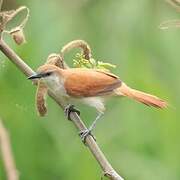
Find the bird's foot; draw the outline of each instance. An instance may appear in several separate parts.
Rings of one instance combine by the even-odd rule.
[[[85,145],[86,141],[87,136],[90,136],[88,135],[92,136],[95,141],[96,141],[96,139],[92,134],[90,129],[87,129],[83,131],[80,131],[79,136],[80,134],[81,139]]]
[[[70,120],[71,120],[70,116],[71,112],[75,112],[79,115],[80,115],[80,111],[77,109],[76,109],[74,105],[69,104],[69,105],[66,106],[64,110],[64,112],[65,114],[69,121]]]

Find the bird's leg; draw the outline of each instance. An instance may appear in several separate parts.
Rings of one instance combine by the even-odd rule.
[[[93,122],[89,128],[90,129],[88,129],[84,131],[82,131],[79,133],[81,138],[84,143],[85,143],[86,139],[87,136],[90,135],[94,138],[95,141],[96,139],[91,133],[92,131],[95,127],[97,122],[101,117],[104,113],[103,112],[99,112],[99,113],[96,118]]]
[[[98,120],[100,120],[100,119],[104,113],[103,112],[99,112],[99,113],[96,118],[91,125],[89,129],[89,131],[92,131],[95,127]]]
[[[64,112],[65,114],[69,121],[70,120],[71,120],[70,116],[71,112],[75,112],[79,115],[80,115],[80,111],[77,109],[76,109],[74,105],[70,104],[69,104],[65,107]]]

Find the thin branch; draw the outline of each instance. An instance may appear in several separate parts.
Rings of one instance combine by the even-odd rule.
[[[116,172],[108,161],[103,153],[92,136],[88,135],[86,139],[86,144],[89,149],[94,156],[97,161],[101,167],[103,171],[105,176],[109,177],[109,179],[114,180],[123,180],[123,178]],[[17,55],[1,38],[0,43],[0,49],[18,68],[21,71],[27,76],[34,74],[34,71]],[[72,121],[78,130],[81,131],[87,130],[87,128],[83,122],[77,114],[72,112],[70,115],[70,117]],[[63,110],[66,105],[61,98],[57,97],[56,94],[51,93],[53,92],[48,91],[48,93],[57,103]]]
[[[7,176],[7,179],[10,180],[17,180],[19,179],[18,172],[16,168],[12,152],[11,148],[10,141],[7,130],[6,129],[3,125],[2,121],[1,120],[0,118],[0,147],[2,155],[2,159],[3,159],[6,172]]]

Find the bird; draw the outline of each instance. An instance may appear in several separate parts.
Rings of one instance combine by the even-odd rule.
[[[109,72],[104,71],[99,69],[77,68],[73,68],[63,69],[54,65],[49,64],[45,64],[38,68],[36,73],[27,78],[31,80],[39,79],[47,86],[48,90],[52,91],[56,96],[63,98],[67,101],[67,105],[65,111],[68,115],[72,111],[79,112],[73,107],[74,102],[80,102],[95,108],[97,110],[98,114],[95,119],[92,123],[88,130],[81,132],[81,136],[83,140],[91,133],[100,117],[104,114],[105,110],[105,100],[109,97],[115,96],[120,97],[127,97],[131,99],[149,106],[162,109],[167,107],[168,103],[164,100],[163,100],[156,96],[134,89],[130,87],[125,83],[117,76]]]

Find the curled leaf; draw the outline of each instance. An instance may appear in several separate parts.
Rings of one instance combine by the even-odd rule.
[[[41,80],[39,80],[38,83],[38,85],[36,93],[36,105],[37,111],[40,116],[45,116],[47,112],[46,102],[47,88]]]
[[[0,31],[6,33],[10,34],[14,40],[18,45],[25,43],[25,38],[23,30],[28,20],[29,16],[29,10],[26,6],[22,6],[15,10],[13,10],[0,12]],[[23,11],[26,11],[26,16],[21,21],[19,25],[17,25],[9,30],[8,30],[7,26],[9,22],[10,22],[18,15]]]

